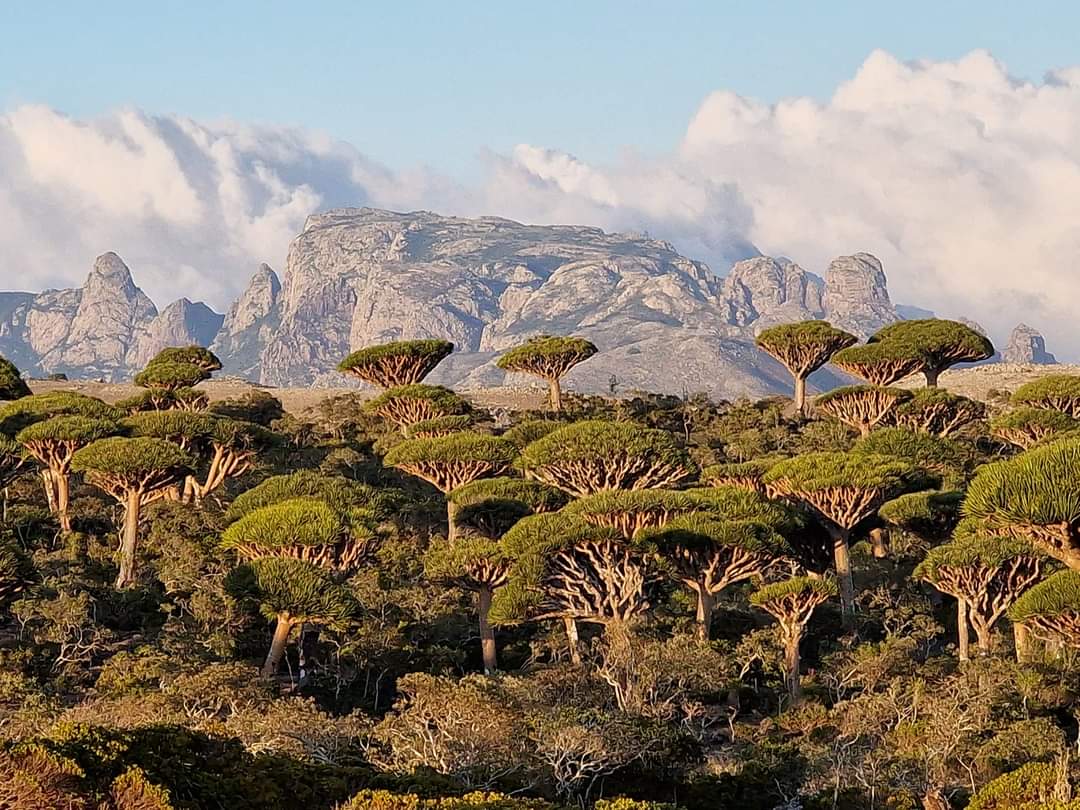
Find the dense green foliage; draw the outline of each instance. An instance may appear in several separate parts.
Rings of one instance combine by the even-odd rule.
[[[17,367],[4,357],[0,355],[0,401],[7,400],[14,400],[31,395],[31,391],[23,379]]]
[[[979,403],[936,388],[896,394],[880,419],[853,420],[863,437],[821,407],[799,414],[786,398],[725,403],[699,395],[568,396],[558,416],[475,405],[452,391],[414,381],[376,395],[347,392],[303,413],[285,413],[269,394],[202,407],[207,393],[146,389],[138,407],[119,408],[70,392],[25,396],[0,408],[0,806],[92,810],[269,809],[300,803],[315,810],[716,810],[823,810],[1071,807],[1080,791],[1075,718],[1080,711],[1080,438],[1060,401]],[[413,373],[439,356],[395,343],[364,355],[386,375]],[[841,350],[926,366],[930,350],[891,339]],[[149,365],[165,379],[171,363],[216,370],[207,350],[191,347],[165,352]],[[794,338],[832,328],[817,322],[776,331]],[[842,391],[819,399],[878,407]]]
[[[454,344],[445,340],[431,339],[424,340],[401,341],[362,348],[352,353],[342,360],[338,367],[341,372],[350,374],[366,382],[386,389],[419,383],[444,359],[454,351]]]

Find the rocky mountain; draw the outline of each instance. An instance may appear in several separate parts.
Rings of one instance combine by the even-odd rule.
[[[334,369],[338,360],[354,347],[404,338],[442,337],[459,348],[435,373],[432,380],[470,388],[504,384],[507,376],[492,363],[498,353],[538,333],[577,334],[593,340],[602,351],[569,375],[568,387],[583,390],[705,391],[725,397],[786,391],[788,373],[752,345],[755,332],[780,322],[822,317],[863,336],[900,317],[890,300],[881,263],[865,252],[835,259],[821,278],[785,258],[757,257],[736,263],[724,279],[663,241],[575,226],[530,226],[495,217],[468,219],[419,212],[404,214],[372,209],[339,209],[311,217],[291,246],[282,279],[263,264],[225,316],[183,298],[159,312],[134,284],[126,266],[114,253],[100,257],[82,289],[0,294],[0,351],[30,372],[115,378],[128,376],[164,345],[211,344],[227,371],[270,385],[348,385]],[[817,380],[824,387],[836,382],[826,371]]]
[[[1011,333],[1003,358],[1006,363],[1047,365],[1056,364],[1057,360],[1054,355],[1046,351],[1045,340],[1041,333],[1026,324],[1021,323]]]
[[[237,362],[227,349],[256,327],[223,328],[216,345],[229,370],[253,374],[264,384],[340,384],[335,362],[353,347],[403,338],[438,337],[454,341],[459,350],[435,372],[434,381],[477,387],[502,384],[507,377],[491,361],[501,351],[537,333],[573,333],[593,339],[602,352],[570,374],[568,385],[586,390],[645,388],[673,392],[704,390],[726,397],[787,389],[787,372],[752,346],[753,332],[782,321],[837,316],[863,336],[898,317],[890,304],[880,263],[866,253],[836,260],[824,280],[788,260],[759,257],[738,263],[723,280],[702,264],[682,256],[665,242],[575,226],[531,226],[497,218],[465,219],[425,213],[400,214],[370,209],[343,209],[312,217],[292,245],[275,305],[271,284],[259,275],[241,300],[256,296],[262,305],[250,323],[272,333],[255,366],[249,349]]]
[[[110,252],[98,257],[84,285],[78,289],[49,290],[39,294],[11,293],[0,294],[0,353],[10,358],[26,372],[39,375],[61,373],[71,376],[116,380],[128,377],[158,351],[167,346],[209,342],[220,328],[222,318],[203,304],[194,304],[183,298],[159,314],[154,304],[134,283],[129,269],[116,254]]]

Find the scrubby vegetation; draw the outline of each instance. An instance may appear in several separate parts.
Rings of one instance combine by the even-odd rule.
[[[457,393],[422,381],[453,348],[443,341],[412,341],[362,349],[343,361],[342,370],[384,390],[333,397],[312,414],[286,414],[269,394],[211,405],[200,385],[220,364],[198,346],[162,351],[138,377],[144,394],[115,406],[75,393],[31,394],[9,362],[0,367],[0,588],[0,807],[165,810],[304,806],[313,810],[824,810],[1073,807],[1079,795],[1080,637],[1080,457],[1076,381],[1055,376],[984,405],[941,389],[889,387],[918,371],[933,385],[947,366],[984,357],[992,348],[963,325],[922,321],[882,331],[865,345],[823,323],[797,324],[764,331],[758,343],[793,372],[795,398],[728,403],[697,396],[584,397],[561,391],[558,380],[593,351],[581,341],[546,337],[504,354],[503,366],[552,380],[551,418],[516,412],[496,424]],[[830,359],[868,382],[813,398],[803,382]]]

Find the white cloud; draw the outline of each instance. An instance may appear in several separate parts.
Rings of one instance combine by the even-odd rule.
[[[114,249],[128,261],[139,283],[161,304],[184,293],[224,307],[260,260],[281,267],[288,242],[313,210],[340,205],[372,205],[463,214],[495,214],[532,222],[582,223],[612,229],[646,230],[719,269],[754,245],[770,255],[788,255],[818,273],[838,254],[868,250],[883,259],[894,299],[980,320],[999,339],[1020,319],[1043,329],[1058,354],[1080,356],[1080,337],[1073,335],[1074,303],[1080,296],[1080,227],[1080,67],[1055,71],[1039,83],[1016,81],[988,54],[978,51],[956,61],[904,63],[877,51],[825,102],[796,97],[771,106],[721,89],[704,100],[673,153],[648,159],[630,150],[611,165],[591,165],[562,152],[523,143],[509,155],[489,154],[483,179],[470,188],[428,171],[393,172],[326,135],[298,130],[151,116],[128,109],[95,121],[77,121],[40,107],[20,107],[0,119],[0,289],[80,284],[95,254]]]

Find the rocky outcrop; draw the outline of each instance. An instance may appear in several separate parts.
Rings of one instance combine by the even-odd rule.
[[[846,330],[865,339],[882,327],[899,319],[888,293],[886,278],[879,260],[868,253],[857,253],[850,256],[841,256],[831,262],[825,277],[825,293],[823,299],[826,318],[835,326]]]
[[[704,265],[682,256],[665,242],[582,227],[524,225],[499,218],[463,219],[426,213],[400,214],[370,209],[348,209],[312,217],[291,247],[279,297],[279,323],[258,362],[259,380],[270,385],[342,382],[333,367],[353,347],[399,339],[436,337],[453,341],[459,350],[436,370],[431,380],[470,388],[501,384],[507,377],[492,364],[497,353],[538,333],[577,334],[594,341],[601,352],[568,375],[568,386],[581,390],[609,391],[613,376],[620,392],[637,388],[668,392],[707,391],[715,396],[757,395],[786,389],[786,372],[752,345],[753,331],[769,324],[824,315],[825,282],[787,260],[762,257],[737,264],[729,278],[721,281]],[[221,353],[227,368],[244,366]]]
[[[1011,332],[1003,357],[1005,363],[1049,365],[1056,364],[1057,360],[1054,355],[1046,351],[1045,340],[1041,333],[1026,324],[1021,323]]]
[[[110,252],[98,257],[82,288],[46,291],[39,294],[10,293],[0,294],[0,351],[27,373],[40,375],[62,373],[74,378],[102,378],[110,381],[128,378],[164,346],[208,342],[218,330],[221,317],[201,303],[195,304],[185,299],[176,302],[159,315],[154,303],[135,285],[129,270],[119,256]]]
[[[598,344],[599,354],[569,373],[568,388],[595,391],[646,389],[674,393],[705,391],[717,397],[752,396],[785,391],[790,383],[786,371],[752,345],[755,333],[778,323],[823,317],[864,336],[899,317],[889,298],[881,265],[873,256],[860,253],[833,261],[824,280],[785,258],[758,257],[738,262],[723,280],[664,241],[576,226],[532,226],[497,218],[464,219],[423,212],[404,214],[372,209],[340,209],[311,217],[291,246],[282,279],[263,264],[224,318],[203,305],[182,298],[158,314],[115,254],[101,256],[83,289],[0,295],[0,350],[29,372],[117,378],[129,376],[166,345],[211,344],[227,372],[272,385],[349,385],[335,369],[338,360],[355,347],[399,339],[436,337],[454,341],[458,350],[435,370],[431,381],[472,388],[518,382],[493,365],[498,353],[539,333],[578,334]],[[820,372],[816,382],[826,387],[835,380]]]
[[[279,297],[281,286],[278,276],[268,265],[262,264],[252,277],[246,289],[234,303],[226,315],[211,348],[223,360],[224,372],[248,378],[258,378],[261,352],[271,340],[279,324]]]
[[[735,263],[724,280],[721,293],[727,308],[727,320],[733,324],[743,326],[753,325],[756,331],[781,323],[823,318],[824,314],[823,296],[825,284],[821,278],[804,270],[798,265],[786,259],[775,259],[768,257],[758,257]]]
[[[209,346],[219,331],[223,322],[223,316],[215,312],[203,303],[193,303],[185,297],[172,303],[148,323],[138,336],[125,358],[125,365],[130,368],[141,368],[163,349],[172,346],[186,346],[190,345]]]

